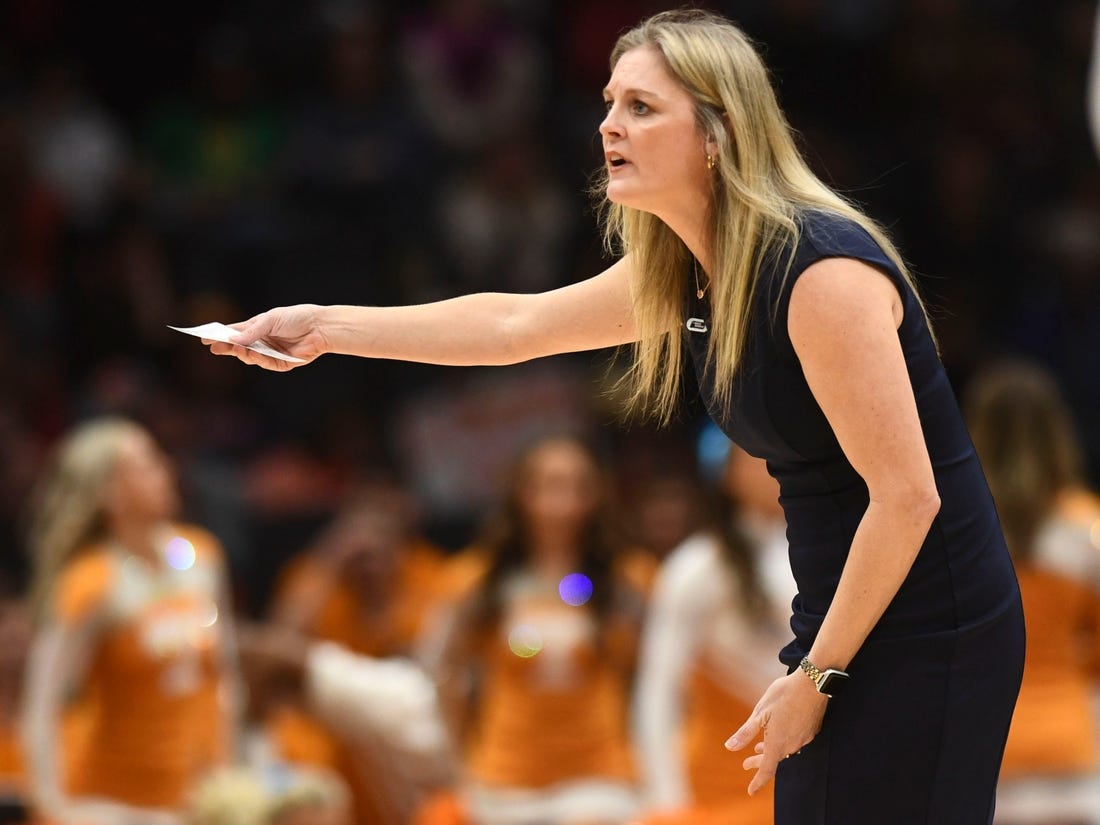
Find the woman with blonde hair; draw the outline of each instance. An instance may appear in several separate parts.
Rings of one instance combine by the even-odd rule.
[[[201,529],[173,521],[180,502],[168,460],[143,428],[125,419],[105,418],[79,425],[58,447],[53,466],[39,485],[31,519],[29,543],[36,569],[34,587],[35,634],[25,681],[23,733],[32,798],[38,813],[58,822],[94,825],[177,823],[192,782],[204,771],[229,759],[234,747],[236,716],[235,655],[222,554],[216,539]]]
[[[1008,362],[979,373],[968,387],[965,409],[976,448],[984,466],[1019,576],[1029,641],[1020,696],[1008,738],[999,795],[998,823],[1059,823],[1094,825],[1100,822],[1100,723],[1094,703],[1100,687],[1100,558],[1091,523],[1080,524],[1063,505],[1067,494],[1081,487],[1083,456],[1069,411],[1053,378],[1041,367],[1023,362]]]
[[[795,638],[780,654],[790,673],[773,682],[727,746],[736,751],[763,737],[743,766],[754,773],[750,794],[776,777],[776,823],[988,823],[1002,752],[1020,681],[1024,643],[1018,587],[992,502],[911,278],[895,248],[876,225],[820,181],[801,158],[755,46],[734,24],[707,11],[685,10],[657,14],[620,37],[613,50],[601,134],[606,162],[600,186],[608,237],[619,258],[607,271],[581,283],[536,295],[476,294],[427,305],[391,308],[301,305],[270,310],[238,325],[234,343],[207,341],[213,352],[279,371],[297,364],[245,348],[260,341],[308,363],[326,352],[451,364],[506,364],[555,353],[633,344],[633,368],[627,375],[631,408],[668,420],[681,396],[681,356],[687,351],[709,412],[731,438],[753,455],[764,457],[780,485],[798,594],[791,623]]]

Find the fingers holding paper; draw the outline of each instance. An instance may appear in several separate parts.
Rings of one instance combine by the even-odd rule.
[[[318,307],[314,305],[297,305],[269,310],[245,321],[229,325],[206,325],[181,331],[199,335],[214,354],[233,356],[248,364],[253,364],[269,370],[284,372],[312,361],[330,350],[317,318]]]

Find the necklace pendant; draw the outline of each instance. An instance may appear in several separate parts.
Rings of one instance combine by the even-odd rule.
[[[697,289],[697,298],[701,300],[704,296],[705,292],[705,290],[701,289]]]

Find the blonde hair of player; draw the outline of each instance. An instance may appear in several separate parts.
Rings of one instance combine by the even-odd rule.
[[[809,208],[828,210],[854,220],[872,236],[913,287],[912,277],[887,235],[872,221],[821,181],[803,159],[773,90],[768,73],[752,42],[735,24],[713,13],[691,9],[658,13],[621,36],[610,55],[611,70],[626,52],[644,46],[658,51],[668,72],[694,99],[697,122],[707,141],[715,144],[709,209],[706,217],[712,262],[710,359],[715,362],[716,400],[726,410],[731,402],[732,381],[745,350],[759,267],[769,253],[798,242],[797,212]],[[683,296],[694,275],[692,255],[673,230],[653,214],[611,203],[604,194],[601,205],[606,244],[613,253],[632,254],[642,275],[635,287],[634,310],[638,334],[632,367],[625,377],[628,411],[645,413],[667,423],[677,406],[680,392]],[[605,167],[592,191],[605,194],[610,172]]]
[[[28,533],[28,542],[35,568],[31,602],[38,620],[44,616],[51,590],[61,569],[76,550],[102,537],[106,531],[105,493],[123,447],[128,441],[145,433],[138,425],[122,418],[112,417],[93,420],[76,428],[58,447],[51,467],[36,489]]]

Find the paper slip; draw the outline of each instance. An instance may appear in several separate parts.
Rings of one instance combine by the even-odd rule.
[[[193,336],[228,343],[234,343],[230,337],[236,335],[237,331],[226,325],[218,322],[213,322],[189,328],[182,328],[169,325],[169,328]],[[276,350],[258,341],[245,348],[266,356],[293,363],[305,363],[305,360]]]

